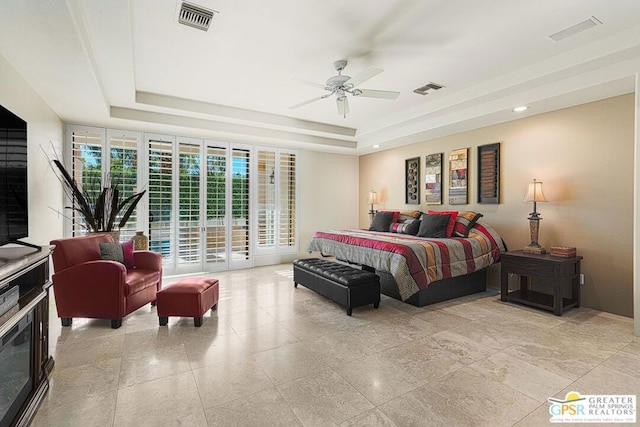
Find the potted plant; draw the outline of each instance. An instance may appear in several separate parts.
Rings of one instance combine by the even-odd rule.
[[[117,183],[113,184],[111,173],[106,173],[101,183],[96,177],[90,177],[85,186],[79,185],[76,181],[66,170],[59,160],[53,158],[52,162],[55,167],[52,168],[63,186],[64,193],[72,200],[72,205],[65,207],[77,212],[82,217],[84,224],[80,224],[90,232],[116,232],[126,224],[146,190],[136,193],[125,198]]]

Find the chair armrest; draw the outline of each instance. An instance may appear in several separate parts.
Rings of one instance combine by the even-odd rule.
[[[105,313],[105,318],[116,318],[124,316],[125,306],[125,293],[126,269],[124,265],[116,261],[98,260],[75,265],[52,275],[54,293],[60,317],[89,317],[98,313]]]
[[[63,286],[83,286],[83,281],[90,281],[94,287],[104,284],[111,286],[120,282],[124,285],[126,274],[126,269],[124,265],[116,261],[100,260],[96,260],[72,266],[59,272],[54,273],[53,278],[59,282]]]
[[[150,270],[155,271],[162,271],[162,257],[160,253],[149,251],[134,251],[134,264],[135,268]]]

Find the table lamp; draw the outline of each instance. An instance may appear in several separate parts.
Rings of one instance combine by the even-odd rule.
[[[527,192],[525,197],[524,202],[533,202],[533,212],[530,213],[529,221],[530,229],[530,244],[523,249],[524,253],[542,254],[546,253],[545,248],[541,247],[538,242],[539,226],[540,219],[542,219],[537,211],[537,202],[547,202],[542,190],[542,182],[536,181],[534,178],[533,182],[529,183]]]
[[[368,196],[368,203],[369,203],[371,207],[369,213],[372,223],[375,214],[374,205],[379,203],[377,192],[372,189],[369,193]]]

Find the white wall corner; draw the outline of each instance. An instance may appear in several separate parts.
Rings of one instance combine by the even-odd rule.
[[[634,217],[633,248],[634,252],[633,259],[633,284],[634,306],[634,334],[640,337],[640,172],[638,169],[640,165],[640,71],[635,76],[635,98],[634,143]]]

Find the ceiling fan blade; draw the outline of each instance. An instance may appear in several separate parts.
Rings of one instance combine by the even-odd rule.
[[[292,80],[297,82],[298,83],[320,88],[324,90],[326,86],[323,84],[318,83],[306,80],[299,78],[292,78]]]
[[[354,91],[354,96],[365,97],[384,99],[396,99],[400,93],[395,91],[372,90],[368,89],[358,89],[358,91]]]
[[[312,103],[325,98],[330,95],[329,93],[329,95],[325,95],[313,98],[300,103],[289,107],[289,109],[293,109],[298,108],[305,105]]]
[[[344,85],[352,85],[352,87],[356,87],[360,84],[383,72],[383,70],[379,68],[375,67],[369,67],[355,76],[346,81]]]
[[[348,100],[346,96],[342,96],[337,98],[336,97],[336,101],[339,114],[345,117],[350,112],[348,102]]]

